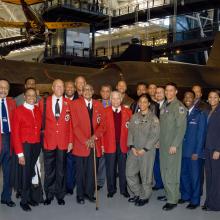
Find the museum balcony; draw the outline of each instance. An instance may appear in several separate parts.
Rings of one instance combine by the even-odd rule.
[[[130,25],[137,21],[145,21],[149,19],[159,18],[163,18],[174,14],[178,15],[181,14],[186,14],[192,11],[197,12],[202,10],[206,10],[220,7],[220,1],[218,0],[206,1],[208,0],[180,0],[176,1],[168,0],[140,0],[129,3],[118,4],[114,7],[111,5],[98,3],[100,2],[96,0],[92,1],[72,0],[52,0],[50,1],[46,0],[42,9],[42,15],[45,20],[49,21],[66,20],[86,22],[93,25],[96,31],[101,30],[108,28],[109,24],[109,17],[111,17],[111,27],[118,27],[122,25]]]

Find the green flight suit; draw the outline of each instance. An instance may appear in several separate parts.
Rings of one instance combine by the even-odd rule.
[[[180,194],[179,190],[180,180],[181,162],[182,154],[182,142],[184,137],[186,126],[186,117],[187,111],[183,104],[176,98],[172,102],[168,103],[164,103],[160,111],[160,162],[161,174],[167,199],[167,203],[177,204],[179,199]],[[176,154],[172,155],[169,154],[169,149],[172,145],[177,148]]]

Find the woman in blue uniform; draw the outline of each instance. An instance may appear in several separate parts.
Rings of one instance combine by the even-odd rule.
[[[220,132],[220,103],[219,105],[220,97],[220,91],[217,90],[209,92],[208,101],[210,105],[210,109],[208,113],[208,123],[206,140],[205,151],[205,156],[206,160],[205,162],[206,184],[206,199],[204,207],[203,205],[203,210],[210,211],[220,211]]]

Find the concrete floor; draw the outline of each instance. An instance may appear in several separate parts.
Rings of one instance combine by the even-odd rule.
[[[33,207],[32,212],[27,213],[21,210],[19,204],[19,200],[13,198],[17,205],[15,208],[10,208],[4,205],[0,205],[0,220],[9,220],[20,219],[24,220],[28,219],[35,220],[40,220],[38,219],[47,220],[51,219],[54,220],[68,220],[73,219],[92,220],[90,219],[99,220],[134,220],[138,219],[151,220],[161,220],[159,219],[168,220],[176,219],[179,220],[220,220],[220,212],[206,212],[202,211],[200,207],[195,210],[188,210],[185,208],[186,204],[180,205],[175,209],[171,211],[167,212],[161,209],[164,203],[156,200],[157,196],[162,194],[162,191],[154,192],[150,201],[146,206],[140,207],[136,207],[132,204],[128,203],[126,199],[117,193],[113,198],[109,199],[106,195],[106,189],[101,189],[99,193],[100,197],[100,208],[97,212],[95,209],[95,204],[89,203],[87,200],[85,205],[80,205],[76,203],[75,195],[65,197],[66,205],[64,206],[58,206],[56,200],[49,206],[41,205],[37,207]]]

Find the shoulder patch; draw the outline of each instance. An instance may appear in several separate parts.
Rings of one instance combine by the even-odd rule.
[[[185,111],[184,107],[180,106],[179,108],[179,112],[180,114],[184,114],[185,112]]]

